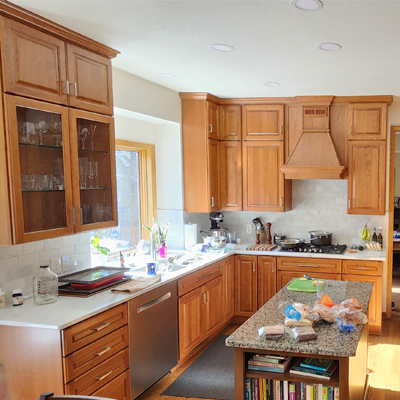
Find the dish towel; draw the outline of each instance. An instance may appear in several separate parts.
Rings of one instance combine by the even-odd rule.
[[[134,279],[120,286],[116,287],[112,289],[112,292],[119,293],[128,293],[132,294],[144,289],[152,285],[161,281],[161,275],[154,275],[156,276],[148,277],[149,278],[139,277]]]

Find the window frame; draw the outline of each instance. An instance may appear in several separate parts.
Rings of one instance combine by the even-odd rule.
[[[155,145],[126,140],[116,139],[115,142],[115,150],[132,151],[139,153],[139,165],[140,187],[140,213],[142,228],[142,239],[150,240],[150,234],[142,225],[152,226],[153,217],[155,219],[157,212],[156,180],[156,176]]]

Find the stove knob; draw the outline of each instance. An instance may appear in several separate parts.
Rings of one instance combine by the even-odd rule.
[[[312,252],[316,253],[317,251],[317,249],[312,249]]]
[[[322,253],[322,249],[319,249],[319,253]]]

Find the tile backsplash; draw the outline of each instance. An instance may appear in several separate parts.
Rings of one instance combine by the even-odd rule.
[[[33,277],[39,270],[40,265],[50,265],[52,259],[61,258],[65,256],[75,255],[77,262],[76,270],[84,269],[90,267],[90,232],[63,237],[9,246],[0,246],[0,286],[6,294],[6,303],[10,303],[13,289],[22,289],[23,294],[27,295],[31,294],[33,290],[32,281]],[[73,272],[73,270],[57,273],[59,276],[64,274]]]
[[[289,237],[303,238],[309,240],[309,230],[322,230],[333,231],[332,240],[334,244],[345,244],[350,245],[354,243],[361,244],[360,233],[366,222],[372,234],[374,225],[378,230],[381,225],[384,238],[384,247],[388,234],[387,215],[379,216],[351,215],[347,214],[347,180],[292,180],[292,210],[287,212],[223,211],[225,218],[221,226],[237,232],[237,236],[241,238],[242,243],[254,243],[254,227],[252,220],[256,217],[260,217],[263,221],[272,223],[271,233],[281,233]],[[200,230],[209,230],[210,224],[207,214],[188,213],[176,210],[158,210],[159,223],[163,225],[172,219],[171,228],[167,238],[167,246],[171,248],[184,248],[184,224],[191,222],[198,224],[198,242],[201,242]],[[248,224],[252,225],[253,233],[247,233],[246,228]]]

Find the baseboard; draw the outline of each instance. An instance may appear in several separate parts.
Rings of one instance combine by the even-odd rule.
[[[242,324],[247,321],[250,317],[239,316],[235,316],[231,319],[231,323],[236,324]]]

